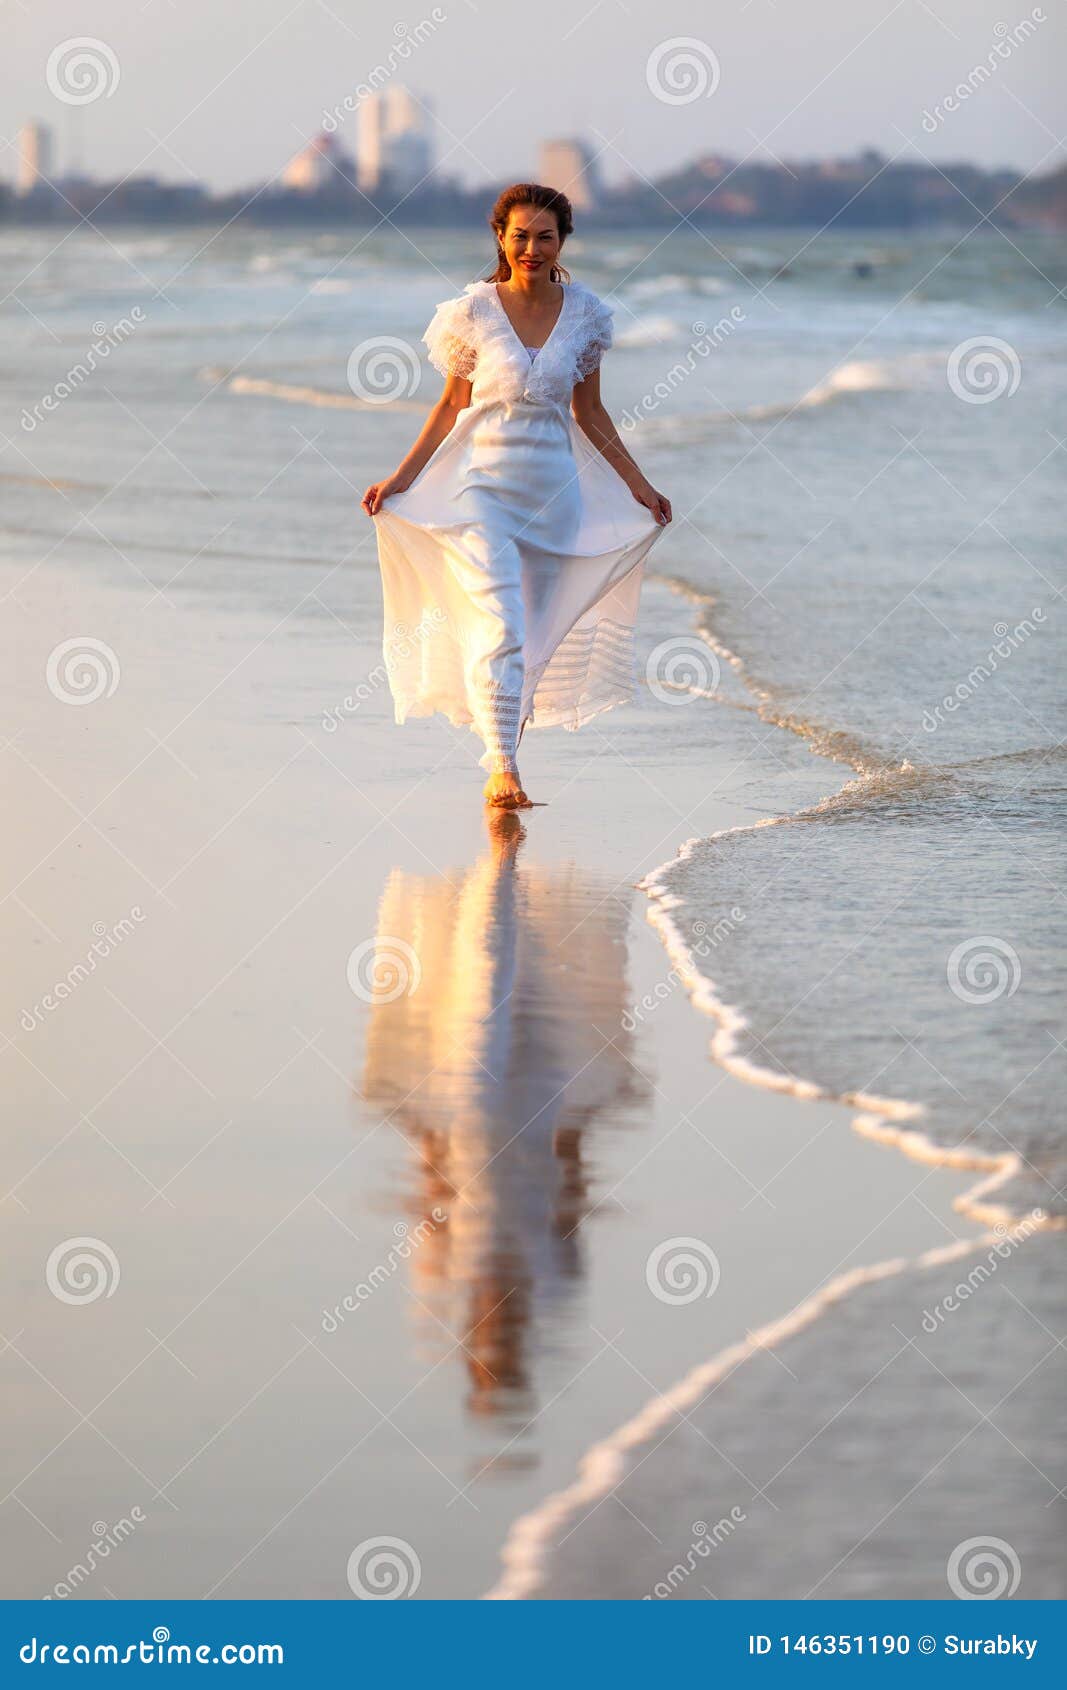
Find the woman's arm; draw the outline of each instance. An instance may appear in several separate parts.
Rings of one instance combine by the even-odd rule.
[[[576,421],[595,448],[619,474],[637,501],[649,509],[661,525],[673,520],[670,502],[652,487],[625,446],[601,400],[599,367],[582,381],[575,384],[572,395],[572,411]]]
[[[363,510],[370,516],[377,514],[384,499],[409,487],[439,446],[452,431],[462,410],[471,406],[472,380],[457,376],[448,376],[440,397],[432,408],[417,439],[397,469],[387,478],[368,487],[361,502]]]

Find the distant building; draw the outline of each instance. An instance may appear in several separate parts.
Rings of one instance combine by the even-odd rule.
[[[598,165],[589,148],[580,140],[558,139],[544,142],[540,149],[538,170],[540,183],[565,194],[576,210],[589,210],[596,206],[603,196],[603,188]]]
[[[46,124],[31,120],[24,123],[18,131],[16,141],[17,157],[15,190],[20,197],[44,190],[52,190],[54,170],[53,132]]]
[[[408,88],[391,83],[361,99],[358,111],[358,186],[369,193],[384,185],[405,193],[416,188],[431,176],[435,163],[431,113],[424,102],[417,101]]]
[[[336,135],[323,131],[296,154],[282,174],[281,186],[290,190],[308,194],[341,191],[352,186],[355,180],[355,165],[350,155],[344,152]]]

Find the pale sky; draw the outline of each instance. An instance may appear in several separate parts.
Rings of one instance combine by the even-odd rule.
[[[599,150],[607,180],[659,175],[703,152],[797,159],[846,154],[870,145],[891,154],[1046,172],[1065,159],[1060,94],[1065,81],[1067,31],[1062,0],[1031,6],[1019,0],[719,0],[449,0],[383,5],[364,0],[157,0],[38,0],[24,8],[16,0],[0,0],[0,136],[9,143],[20,123],[33,116],[54,125],[60,171],[76,160],[95,177],[150,173],[175,181],[196,177],[215,189],[247,188],[278,172],[321,122],[379,64],[436,109],[441,167],[472,185],[532,175],[541,138],[579,134]],[[106,44],[119,70],[112,95],[72,107],[50,91],[45,73],[50,54],[63,42],[88,35]],[[649,89],[649,61],[680,37],[696,44],[685,49],[714,90],[681,104],[659,98]],[[990,55],[995,67],[952,112],[922,123]],[[394,50],[399,36],[424,24],[426,39],[401,60]],[[13,179],[13,154],[0,153],[0,175]],[[1027,18],[1033,33],[1016,44],[1011,37]],[[354,118],[341,136],[354,146]]]

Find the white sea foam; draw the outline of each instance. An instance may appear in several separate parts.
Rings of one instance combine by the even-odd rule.
[[[865,765],[863,755],[842,758],[858,770],[856,777],[809,809],[687,840],[673,857],[638,882],[651,901],[647,912],[696,1008],[715,1023],[710,1050],[715,1061],[743,1081],[797,1097],[839,1102],[858,1111],[851,1124],[860,1135],[931,1166],[975,1171],[981,1178],[955,1200],[955,1208],[984,1227],[1025,1227],[1025,1235],[1067,1226],[1067,1217],[1019,1213],[994,1195],[1021,1172],[1022,1160],[1013,1150],[988,1155],[964,1145],[939,1145],[917,1124],[925,1113],[919,1103],[858,1091],[832,1092],[805,1077],[760,1066],[743,1053],[740,1042],[749,1022],[741,1009],[723,999],[713,979],[698,968],[674,913],[686,902],[669,888],[677,866],[724,839],[793,824],[844,803],[864,803],[881,791],[935,774],[904,763],[895,769]],[[574,1481],[513,1523],[502,1551],[503,1574],[486,1596],[496,1600],[523,1599],[535,1593],[544,1579],[553,1545],[578,1514],[588,1511],[624,1480],[633,1453],[652,1442],[675,1417],[685,1413],[709,1388],[758,1353],[796,1336],[842,1299],[875,1282],[948,1262],[1000,1243],[1002,1232],[985,1232],[978,1237],[929,1250],[914,1259],[900,1258],[855,1268],[840,1275],[781,1317],[694,1367],[666,1391],[651,1398],[638,1413],[581,1457]],[[707,614],[713,605],[712,595],[668,577],[658,578]],[[813,742],[817,735],[787,717],[780,724]],[[719,642],[718,649],[746,680],[742,661]],[[838,749],[849,737],[837,734]]]
[[[806,1329],[843,1298],[866,1286],[904,1273],[950,1262],[1001,1242],[1001,1234],[990,1231],[977,1238],[931,1249],[916,1259],[898,1258],[850,1270],[838,1276],[784,1315],[691,1369],[667,1391],[651,1398],[637,1414],[605,1439],[593,1445],[580,1460],[575,1480],[513,1523],[502,1551],[503,1572],[485,1599],[512,1600],[529,1598],[542,1584],[553,1542],[580,1510],[589,1510],[624,1480],[632,1453],[650,1442],[671,1421],[693,1407],[710,1388],[763,1350],[774,1349]]]
[[[391,400],[386,406],[360,399],[353,394],[334,392],[305,385],[281,383],[270,379],[245,376],[232,376],[227,383],[227,391],[239,395],[269,398],[285,402],[320,407],[379,412],[385,410],[419,413],[426,411],[426,406],[415,401]],[[217,374],[209,370],[201,372],[204,379],[221,380]]]

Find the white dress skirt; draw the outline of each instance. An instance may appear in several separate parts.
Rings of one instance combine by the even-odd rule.
[[[423,338],[435,369],[472,380],[471,403],[408,489],[385,500],[375,518],[383,590],[383,653],[398,722],[440,711],[455,725],[468,725],[485,743],[480,766],[491,771],[515,770],[518,740],[525,726],[578,728],[590,718],[635,696],[633,638],[645,558],[663,529],[581,431],[569,410],[574,385],[596,369],[612,338],[610,308],[582,283],[566,283],[559,319],[544,346],[533,351],[521,344],[493,283],[480,281],[439,305]]]

